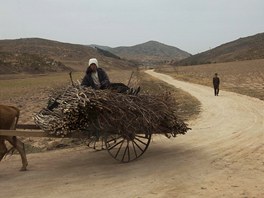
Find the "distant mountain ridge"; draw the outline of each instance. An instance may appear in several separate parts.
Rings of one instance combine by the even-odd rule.
[[[99,64],[104,66],[104,68],[112,68],[112,64],[116,68],[125,68],[134,67],[135,64],[125,60],[122,60],[118,57],[114,55],[109,52],[84,45],[65,43],[45,39],[37,38],[24,38],[26,39],[4,40],[0,40],[0,53],[3,53],[0,57],[0,66],[3,74],[4,66],[6,71],[15,73],[24,71],[26,72],[44,72],[44,70],[48,71],[63,71],[61,70],[69,71],[67,70],[83,71],[86,69],[89,59],[95,57],[99,60]],[[54,62],[59,63],[60,67],[55,67]],[[50,65],[45,63],[48,62],[52,62],[54,63]],[[34,71],[29,68],[30,67],[35,67]],[[11,66],[7,70],[7,65]],[[48,61],[46,60],[51,59]]]
[[[93,46],[109,51],[114,54],[124,59],[130,60],[135,62],[139,64],[149,65],[165,63],[166,62],[170,62],[173,60],[180,60],[188,57],[192,54],[190,54],[176,47],[171,46],[155,41],[148,41],[148,42],[128,47],[126,46],[117,47],[113,48],[105,46],[93,45]]]
[[[172,64],[175,65],[190,65],[205,64],[225,62],[240,61],[247,60],[260,59],[264,59],[264,33],[260,33],[255,35],[242,38],[223,44],[217,47],[207,51],[194,55],[182,60],[173,62]]]
[[[99,65],[103,66],[106,70],[115,69],[130,69],[137,66],[151,66],[167,64],[178,65],[192,65],[214,63],[260,59],[264,59],[264,33],[260,33],[255,35],[242,38],[221,45],[213,49],[194,55],[188,53],[175,47],[163,44],[156,41],[150,41],[129,47],[119,47],[113,48],[105,46],[93,45],[89,46],[85,45],[66,43],[39,38],[29,38],[9,40],[0,40],[0,74],[25,72],[32,73],[55,72],[74,70],[75,71],[84,71],[88,65],[88,60],[94,57],[99,60]]]

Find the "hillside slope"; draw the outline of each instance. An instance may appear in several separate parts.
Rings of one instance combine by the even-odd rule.
[[[56,72],[60,72],[71,71],[72,69],[68,67],[67,67],[62,63],[53,59],[43,56],[35,54],[21,53],[4,52],[0,52],[0,74],[4,74],[25,73],[29,73],[33,74],[37,73]]]
[[[190,54],[178,48],[171,46],[155,41],[148,41],[148,42],[129,47],[120,47],[112,48],[104,46],[97,46],[97,47],[111,52],[122,58],[129,60],[131,60],[139,64],[148,65],[153,65],[162,63],[166,62],[170,62],[173,60],[180,60],[186,58],[190,56]]]
[[[97,58],[99,60],[99,64],[106,68],[106,69],[111,67],[120,68],[128,68],[136,65],[129,62],[121,59],[102,50],[87,46],[75,44],[65,43],[43,39],[37,38],[25,38],[27,39],[5,40],[0,40],[0,52],[5,53],[10,53],[15,55],[19,54],[20,55],[27,54],[39,56],[48,58],[61,63],[66,66],[71,68],[73,70],[79,71],[83,71],[86,66],[89,59],[93,57]],[[7,61],[2,59],[4,57],[1,57],[1,62]]]
[[[213,49],[191,56],[188,58],[179,61],[175,61],[172,65],[192,65],[212,63],[229,62],[234,61],[238,61],[258,59],[263,59],[264,57],[264,33],[260,33],[255,35],[243,38],[240,38],[236,40],[219,46]]]

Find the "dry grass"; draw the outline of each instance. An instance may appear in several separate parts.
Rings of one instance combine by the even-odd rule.
[[[208,86],[212,86],[212,80],[214,73],[218,73],[221,81],[220,89],[226,90],[242,94],[258,98],[264,101],[264,59],[259,60],[243,61],[225,63],[201,65],[191,66],[181,66],[175,67],[167,66],[156,70],[170,75],[178,79]]]
[[[141,72],[139,77],[140,79],[140,86],[143,87],[143,91],[149,92],[151,93],[168,91],[174,94],[175,99],[177,104],[177,115],[182,119],[187,121],[193,119],[199,114],[200,110],[200,102],[195,98],[186,92],[185,92],[170,85],[161,81],[159,81],[149,75],[142,72]]]

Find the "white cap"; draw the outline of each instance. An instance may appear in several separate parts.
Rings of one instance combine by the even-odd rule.
[[[99,67],[98,62],[96,58],[93,58],[89,59],[89,61],[88,65],[90,66],[91,64],[95,64],[98,68],[98,65]]]

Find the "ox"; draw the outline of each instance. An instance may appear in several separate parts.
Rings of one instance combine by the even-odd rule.
[[[19,118],[19,114],[20,112],[18,108],[12,106],[0,105],[0,129],[15,130]],[[19,170],[24,171],[25,171],[28,164],[25,151],[24,144],[14,136],[0,136],[0,162],[4,156],[8,153],[8,150],[5,144],[5,141],[8,141],[19,153],[21,157],[22,161],[22,168]]]

